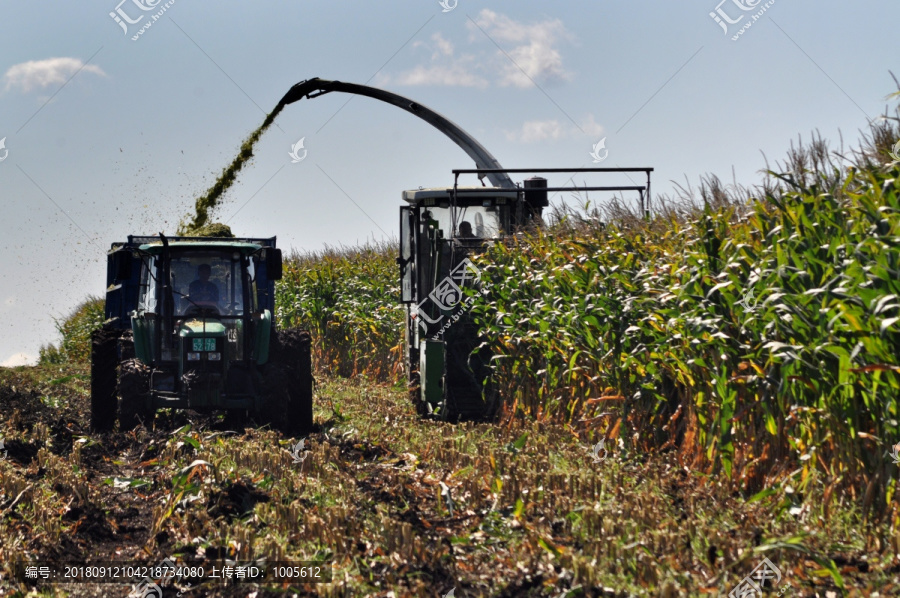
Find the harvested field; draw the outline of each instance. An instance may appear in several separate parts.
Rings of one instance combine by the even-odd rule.
[[[669,453],[647,458],[612,449],[597,456],[565,426],[551,423],[449,424],[418,420],[407,403],[403,390],[362,381],[320,380],[316,400],[317,431],[308,438],[300,464],[290,454],[296,440],[272,431],[228,426],[221,418],[188,412],[160,413],[151,427],[124,434],[89,434],[88,381],[82,368],[41,367],[3,370],[0,376],[0,418],[8,454],[0,463],[0,536],[4,578],[10,574],[13,560],[137,560],[153,564],[172,554],[188,562],[219,559],[330,560],[334,565],[334,583],[290,588],[298,595],[442,596],[455,587],[455,596],[666,596],[726,593],[766,557],[779,566],[794,596],[824,596],[843,585],[851,595],[890,595],[898,589],[897,545],[882,525],[853,523],[849,503],[838,514],[823,512],[814,488],[805,496],[786,486],[747,501],[708,476],[693,473]],[[166,588],[166,596],[282,596],[286,588],[208,584],[191,588]],[[42,587],[44,595],[98,596],[128,594],[121,584]],[[4,583],[4,596],[27,591],[28,586]]]

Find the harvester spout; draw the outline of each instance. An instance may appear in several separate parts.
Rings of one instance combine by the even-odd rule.
[[[305,98],[314,98],[333,91],[365,96],[388,103],[407,111],[427,122],[446,135],[473,159],[478,169],[503,169],[496,158],[473,137],[453,122],[431,109],[408,98],[385,90],[358,84],[314,78],[296,83],[279,102],[279,108]],[[487,177],[494,186],[505,188],[515,188],[515,185],[506,172],[479,173],[479,178]]]
[[[302,99],[315,91],[321,91],[324,83],[331,83],[318,78],[307,79],[294,85],[290,89],[280,101],[279,105],[286,105],[291,104]]]

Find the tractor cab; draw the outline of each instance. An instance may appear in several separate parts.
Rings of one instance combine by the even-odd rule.
[[[293,430],[308,430],[312,425],[310,345],[309,333],[294,330],[274,331],[275,283],[282,275],[282,252],[275,248],[275,238],[259,238],[159,237],[129,237],[127,243],[114,243],[108,255],[106,310],[106,323],[92,350],[92,424],[95,429],[110,429],[117,409],[121,429],[149,419],[158,408],[218,409],[253,414],[255,419]]]
[[[251,363],[262,366],[268,359],[272,312],[269,307],[260,305],[258,271],[267,264],[263,245],[246,241],[157,241],[139,245],[136,253],[141,263],[137,308],[130,318],[134,337],[135,357],[155,369],[151,381],[151,389],[160,403],[176,402],[177,406],[252,407],[252,386],[249,368]],[[271,255],[270,278],[280,278],[280,260]],[[189,385],[192,392],[184,392]]]

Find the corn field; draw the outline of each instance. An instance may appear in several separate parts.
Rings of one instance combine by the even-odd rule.
[[[61,339],[59,345],[50,344],[43,346],[40,350],[39,362],[43,364],[80,363],[89,363],[91,348],[91,333],[102,325],[104,318],[104,299],[92,296],[83,301],[64,319],[58,319],[54,322]]]
[[[900,172],[849,174],[838,195],[800,186],[743,207],[704,212],[692,221],[627,230],[613,226],[540,233],[496,248],[481,258],[490,295],[473,310],[495,354],[496,381],[513,409],[536,418],[552,417],[594,426],[600,433],[638,451],[679,447],[692,464],[734,476],[750,489],[760,489],[783,468],[822,469],[833,482],[845,476],[877,489],[887,478],[883,454],[897,438],[900,383],[900,202],[894,180]]]
[[[876,128],[870,151],[858,153],[855,168],[834,165],[822,140],[794,150],[778,175],[773,169],[765,184],[736,201],[708,201],[699,209],[662,212],[651,221],[618,217],[604,223],[596,217],[567,219],[498,244],[477,258],[487,293],[477,297],[471,311],[493,353],[494,381],[505,399],[507,415],[566,422],[590,439],[605,438],[627,452],[674,450],[687,466],[723,476],[746,491],[760,491],[789,471],[799,472],[801,487],[815,478],[829,489],[844,488],[871,508],[889,505],[896,488],[885,453],[900,439],[900,200],[896,183],[900,165],[885,162],[890,135]],[[297,256],[290,260],[278,296],[280,321],[309,327],[314,332],[317,367],[340,376],[364,375],[395,383],[402,381],[402,308],[398,306],[396,246],[386,245]]]
[[[276,287],[276,315],[279,326],[301,326],[312,332],[314,366],[320,371],[343,377],[363,375],[379,381],[400,380],[403,374],[401,345],[403,337],[403,311],[399,303],[399,279],[395,262],[396,242],[353,249],[329,249],[319,252],[294,255],[285,260],[283,280]]]

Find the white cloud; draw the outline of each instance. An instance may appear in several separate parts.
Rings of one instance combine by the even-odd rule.
[[[26,353],[16,353],[11,356],[2,362],[0,362],[0,367],[13,367],[23,365],[34,365],[37,361],[37,357]]]
[[[453,56],[454,52],[454,45],[448,40],[444,39],[442,35],[439,32],[432,35],[432,41],[434,42],[436,50],[432,57],[433,60],[437,59],[441,56]]]
[[[447,66],[441,65],[418,66],[393,78],[397,84],[413,86],[424,85],[433,85],[467,87],[477,87],[482,88],[487,86],[487,81],[480,77],[470,72],[461,63]]]
[[[532,87],[535,82],[541,85],[552,85],[571,80],[572,74],[564,68],[562,56],[557,47],[559,41],[573,38],[559,19],[549,19],[530,24],[523,23],[488,9],[482,9],[475,23],[468,23],[470,45],[494,47],[484,34],[503,48],[491,54],[478,55],[469,53],[457,54],[454,44],[439,33],[433,34],[428,42],[418,41],[412,47],[428,49],[432,53],[427,63],[393,76],[385,75],[379,78],[381,84],[392,82],[402,85],[432,85],[485,88],[491,84],[524,88]]]
[[[596,121],[593,114],[588,114],[588,117],[580,123],[581,128],[587,136],[597,137],[604,133],[604,128],[598,123]]]
[[[485,88],[489,82],[475,72],[474,68],[477,63],[474,56],[468,55],[456,57],[454,45],[439,33],[431,35],[431,43],[417,42],[413,47],[424,47],[432,50],[430,63],[426,65],[420,65],[394,76],[384,76],[379,78],[379,84],[383,85],[392,82],[401,85],[415,86],[430,85]]]
[[[570,80],[573,76],[564,68],[561,55],[555,46],[560,39],[571,39],[571,35],[559,19],[551,19],[531,24],[522,23],[488,9],[482,9],[476,21],[477,27],[469,23],[468,27],[480,35],[479,27],[501,46],[505,43],[517,44],[503,52],[498,50],[498,59],[502,59],[499,80],[500,85],[527,88],[533,85],[532,81],[542,84],[556,84]],[[514,63],[510,64],[510,57]]]
[[[519,130],[505,131],[506,138],[511,141],[525,143],[533,143],[548,140],[557,140],[580,137],[584,135],[591,137],[597,137],[603,133],[603,127],[596,122],[593,115],[589,114],[578,126],[566,120],[555,119],[526,121]]]
[[[518,131],[505,131],[508,140],[526,143],[531,143],[551,139],[555,140],[563,138],[565,135],[564,127],[557,119],[552,120],[538,121],[526,121]]]
[[[102,76],[106,76],[105,72],[97,65],[86,65],[79,58],[59,57],[44,60],[23,62],[10,67],[4,75],[5,89],[19,88],[22,92],[27,93],[36,88],[44,89],[49,87],[62,85],[71,77],[80,70],[84,73],[92,73]]]

